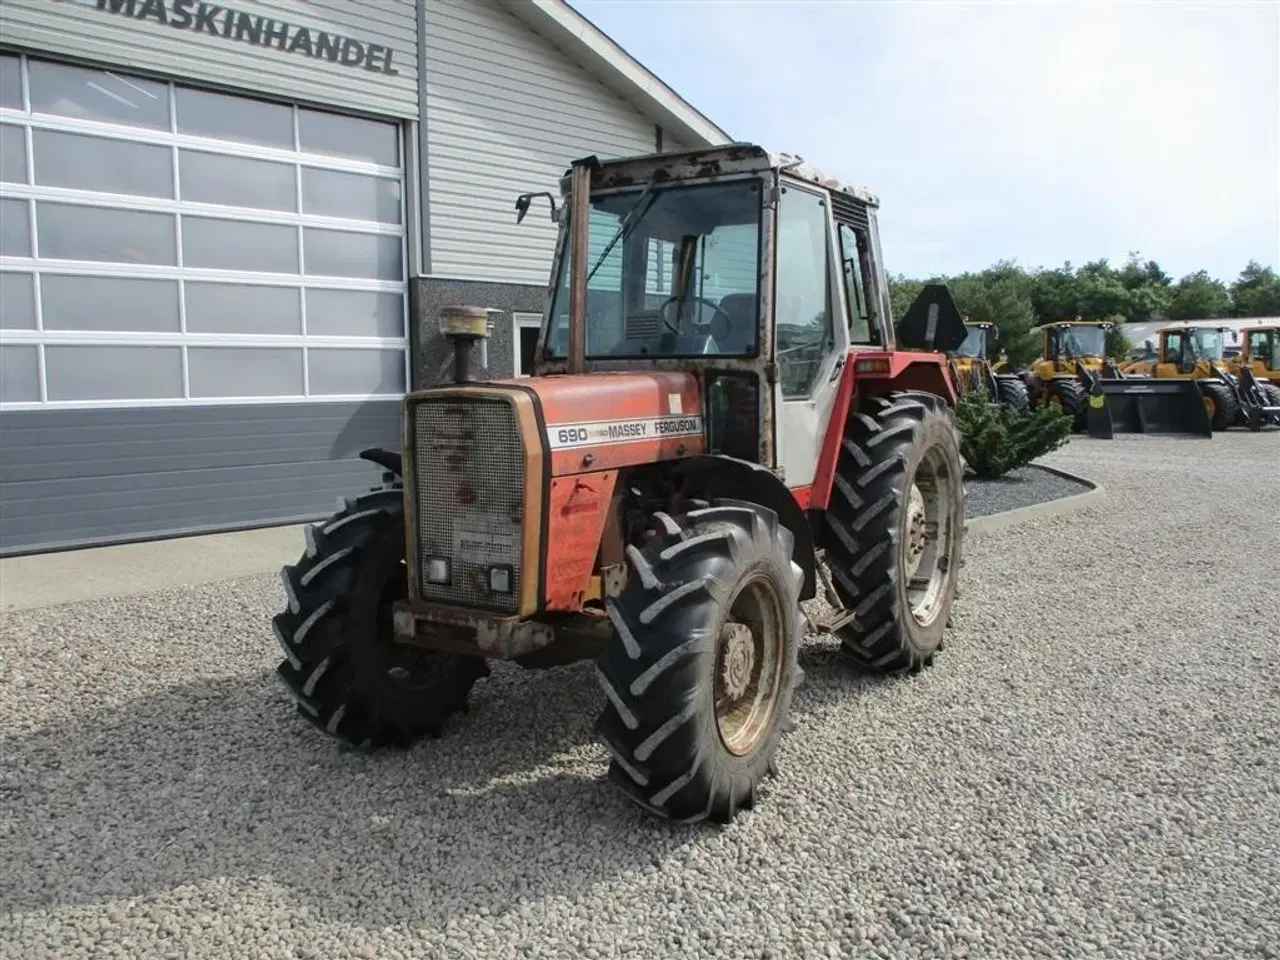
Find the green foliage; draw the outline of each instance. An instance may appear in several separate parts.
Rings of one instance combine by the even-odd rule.
[[[956,410],[957,425],[961,435],[961,452],[967,464],[979,479],[995,479],[1065,445],[1069,440],[1073,424],[1072,416],[1051,405],[1042,405],[1031,411],[1021,412],[1007,408],[994,409],[987,391],[975,391],[960,397]]]
[[[1280,316],[1280,275],[1270,267],[1264,267],[1255,261],[1250,261],[1229,290],[1233,306],[1233,315],[1237,317],[1273,317]]]
[[[990,345],[992,357],[1005,352],[1014,368],[1040,356],[1041,338],[1032,329],[1039,324],[1079,317],[1086,320],[1109,319],[1117,324],[1158,322],[1168,320],[1280,316],[1280,274],[1252,260],[1230,286],[1200,270],[1176,281],[1153,260],[1144,260],[1135,251],[1117,268],[1103,258],[1075,268],[1070,262],[1054,269],[1028,269],[1004,260],[982,271],[920,279],[898,275],[888,278],[894,319],[900,319],[925,282],[946,282],[962,313],[974,320],[991,320],[999,326],[999,340]],[[1108,353],[1116,359],[1125,355],[1129,340],[1120,327],[1108,339]]]

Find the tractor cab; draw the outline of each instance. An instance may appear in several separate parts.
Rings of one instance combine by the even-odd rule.
[[[920,331],[928,324],[906,324],[895,334],[878,235],[878,199],[865,188],[841,182],[795,159],[744,144],[718,149],[713,163],[704,152],[650,155],[605,162],[592,157],[576,162],[560,183],[564,203],[555,215],[560,227],[548,302],[533,366],[534,377],[576,374],[669,371],[695,375],[699,393],[706,397],[709,451],[767,465],[793,486],[813,481],[826,418],[842,381],[840,372],[853,351],[866,372],[890,379],[891,355],[910,362],[900,348],[942,352],[958,346],[966,332],[948,293],[928,337],[904,337],[901,330]],[[945,394],[936,357],[927,375],[931,388]],[[929,287],[913,309],[923,310],[940,288]]]

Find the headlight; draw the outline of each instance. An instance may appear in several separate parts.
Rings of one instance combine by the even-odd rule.
[[[488,574],[490,591],[496,593],[511,593],[513,572],[511,565],[496,565],[490,567]]]
[[[450,560],[445,557],[427,557],[426,562],[426,578],[429,583],[440,585],[448,585],[451,579]]]

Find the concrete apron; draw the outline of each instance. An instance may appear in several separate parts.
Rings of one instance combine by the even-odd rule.
[[[187,537],[0,559],[0,612],[37,608],[114,596],[130,596],[278,571],[284,565],[296,562],[304,549],[303,524],[228,533]],[[1056,468],[1041,468],[1090,487],[1082,493],[987,516],[968,518],[965,528],[971,533],[980,534],[1047,517],[1071,513],[1084,508],[1104,496],[1102,486]]]

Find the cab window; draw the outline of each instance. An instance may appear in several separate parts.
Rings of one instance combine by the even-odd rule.
[[[784,188],[780,199],[777,230],[775,311],[776,319],[776,357],[783,398],[801,399],[810,395],[824,359],[834,347],[834,332],[830,297],[831,289],[829,237],[826,203],[822,197],[791,186]]]

